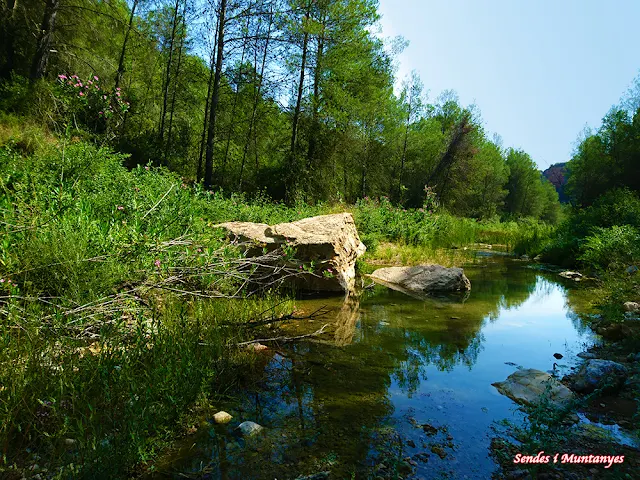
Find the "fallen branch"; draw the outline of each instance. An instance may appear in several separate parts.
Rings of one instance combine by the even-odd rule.
[[[314,332],[309,334],[305,334],[292,337],[288,337],[284,336],[276,337],[265,339],[259,339],[243,342],[238,343],[234,345],[240,347],[258,343],[274,342],[278,342],[285,343],[318,336],[324,333],[325,329],[330,325],[326,324],[319,329]],[[201,343],[201,345],[207,345],[202,343]]]

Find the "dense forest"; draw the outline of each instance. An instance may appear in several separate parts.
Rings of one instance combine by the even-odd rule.
[[[440,205],[453,214],[476,218],[533,217],[556,223],[560,213],[557,194],[524,151],[503,147],[499,138],[486,132],[476,106],[463,107],[454,92],[445,92],[431,103],[417,73],[396,83],[394,57],[404,46],[402,39],[381,39],[377,33],[379,17],[376,0],[294,0],[192,1],[7,0],[3,2],[0,74],[3,78],[0,110],[38,118],[60,133],[89,137],[129,155],[129,165],[152,163],[165,166],[184,177],[225,192],[265,193],[273,199],[291,201],[346,201],[385,196],[403,207],[422,207],[426,197],[436,195]]]

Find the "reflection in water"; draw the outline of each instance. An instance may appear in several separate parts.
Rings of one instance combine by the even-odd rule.
[[[319,339],[288,346],[268,359],[259,384],[243,395],[241,402],[223,407],[235,417],[229,426],[211,428],[179,459],[173,459],[171,469],[182,474],[205,470],[210,478],[292,478],[328,470],[334,478],[389,476],[394,463],[384,455],[414,456],[418,463],[411,475],[430,477],[447,472],[451,478],[488,478],[495,465],[487,455],[492,421],[514,416],[514,404],[496,393],[490,383],[506,378],[515,369],[504,362],[546,370],[553,364],[552,353],[561,352],[570,359],[577,342],[586,340],[568,304],[578,301],[553,277],[525,267],[524,263],[502,258],[489,258],[486,263],[464,269],[473,284],[469,298],[432,298],[420,301],[380,286],[357,297],[349,296],[342,304],[316,300],[300,302],[298,309],[312,311],[327,303],[334,309],[333,330]],[[235,436],[232,429],[243,420],[252,420],[266,427],[264,435],[246,440]],[[316,321],[290,327],[297,332],[317,330]]]

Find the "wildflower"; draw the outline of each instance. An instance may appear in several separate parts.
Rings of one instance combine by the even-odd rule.
[[[149,166],[145,166],[145,170],[149,171],[150,169],[150,167]]]
[[[161,261],[158,259],[156,259],[154,263],[157,268],[160,268],[161,264]]]
[[[196,251],[197,253],[201,253],[202,251],[201,247],[200,249],[199,247]]]
[[[97,76],[95,76],[93,77],[95,81],[98,81],[99,79],[99,77]]]
[[[84,96],[84,93],[83,92],[79,92],[79,96]]]
[[[4,283],[5,281],[4,277],[3,279],[2,277],[0,280],[0,283]]]
[[[117,210],[122,211],[124,210],[124,206],[119,205],[118,207],[117,205]]]
[[[67,79],[66,75],[62,74],[58,75],[58,78],[62,80],[66,80]]]
[[[106,100],[107,98],[107,96],[105,95],[103,95],[103,100]]]
[[[101,111],[100,110],[99,115],[103,115],[104,113],[105,112]]]

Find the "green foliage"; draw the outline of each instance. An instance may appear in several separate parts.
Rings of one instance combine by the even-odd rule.
[[[630,225],[617,225],[607,228],[596,228],[593,234],[585,238],[582,248],[583,253],[577,260],[600,271],[615,270],[621,270],[634,263],[640,259],[640,231]]]

